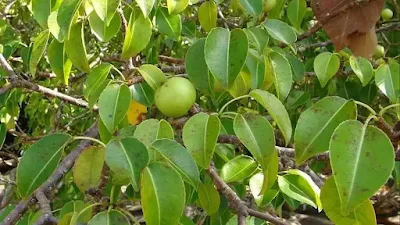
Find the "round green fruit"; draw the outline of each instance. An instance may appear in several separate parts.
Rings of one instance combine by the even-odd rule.
[[[381,16],[383,20],[388,20],[392,18],[393,16],[393,11],[391,9],[387,8],[383,10],[382,9]]]
[[[384,55],[385,51],[384,47],[380,45],[377,45],[376,50],[373,56],[376,58],[380,58]]]
[[[276,0],[264,0],[264,12],[268,13],[270,11],[275,8],[276,4]]]
[[[196,98],[196,89],[189,80],[181,77],[173,77],[175,78],[168,79],[162,86],[158,88],[155,94],[155,104],[160,111],[166,116],[176,118],[184,116],[195,102]]]

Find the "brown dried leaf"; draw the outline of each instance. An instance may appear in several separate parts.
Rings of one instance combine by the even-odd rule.
[[[312,0],[311,6],[317,18],[334,44],[337,51],[341,50],[347,46],[356,56],[371,57],[375,51],[377,43],[377,40],[375,30],[375,25],[379,18],[384,5],[384,0],[370,0],[366,2],[360,2],[360,0]]]

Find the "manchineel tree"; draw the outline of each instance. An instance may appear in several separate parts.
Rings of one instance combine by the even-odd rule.
[[[144,223],[150,225],[317,224],[356,225],[394,224],[400,203],[400,65],[400,0],[105,0],[1,0],[0,5],[0,114],[1,170],[0,224],[121,225]],[[310,224],[301,220],[307,215]]]

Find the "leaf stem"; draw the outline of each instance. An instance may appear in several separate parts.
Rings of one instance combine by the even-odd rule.
[[[246,98],[248,98],[251,96],[247,95],[242,95],[244,96],[240,96],[231,100],[228,102],[220,109],[218,114],[221,115],[222,115],[223,111],[232,103],[239,100]]]
[[[385,113],[386,111],[392,108],[396,107],[400,107],[400,103],[396,103],[398,104],[393,104],[388,106],[384,108],[379,112],[379,116],[382,117]]]
[[[356,104],[365,108],[371,112],[373,116],[377,115],[376,111],[366,104],[358,101],[355,101]]]
[[[365,122],[365,126],[368,126],[369,122],[373,119],[378,120],[377,116],[375,115],[372,115],[368,116]]]
[[[106,144],[105,144],[99,140],[94,138],[82,136],[76,136],[72,139],[77,140],[89,140],[97,143],[101,145],[105,148],[106,148]]]

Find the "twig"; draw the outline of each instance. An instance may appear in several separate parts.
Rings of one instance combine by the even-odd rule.
[[[185,62],[185,60],[180,58],[175,58],[167,56],[161,55],[160,56],[159,54],[158,59],[161,61],[173,64],[184,64]]]
[[[38,202],[39,206],[42,211],[42,215],[36,223],[38,225],[42,225],[46,224],[50,225],[57,224],[58,222],[58,220],[53,216],[50,205],[50,201],[49,200],[46,196],[43,191],[39,190],[35,192],[35,196]]]
[[[14,185],[8,185],[4,190],[4,194],[2,199],[1,200],[0,205],[0,209],[2,209],[9,205],[9,204],[13,198],[14,194],[16,190],[16,186]],[[14,180],[16,179],[16,170],[15,168],[10,171],[10,180],[14,182],[15,184]]]

